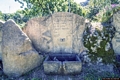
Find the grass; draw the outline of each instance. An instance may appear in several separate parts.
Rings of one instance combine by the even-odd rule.
[[[107,71],[109,72],[102,70],[104,71],[101,71],[100,73],[99,68],[102,69],[101,68],[100,66],[97,66],[98,67],[97,69],[95,64],[94,68],[93,66],[87,66],[87,67],[83,65],[83,70],[82,68],[81,74],[72,76],[70,75],[66,75],[68,76],[64,75],[66,76],[57,75],[57,80],[58,79],[62,77],[63,79],[68,80],[70,80],[67,78],[71,78],[71,80],[102,80],[102,78],[120,78],[120,74],[116,73],[112,72],[114,73]],[[15,78],[9,78],[5,75],[3,73],[0,77],[0,80],[54,80],[56,76],[56,75],[45,75],[43,71],[43,67],[41,66],[37,68],[36,68],[31,71],[30,71],[22,76],[18,78],[14,79]],[[34,76],[34,73],[38,75],[36,76]],[[44,76],[41,76],[42,75]]]
[[[94,74],[90,73],[85,76],[85,80],[102,80],[102,78],[120,78],[120,76],[117,74],[112,73],[108,72],[104,72],[104,73],[97,75],[93,73]]]
[[[104,72],[99,74],[95,74],[98,72],[96,70],[92,70],[86,69],[88,73],[84,76],[84,80],[102,80],[102,78],[120,78],[120,76],[116,74],[108,72]],[[29,76],[27,75],[23,75],[26,77],[22,80],[44,80],[41,78],[29,78]],[[1,77],[0,75],[0,80],[13,80],[15,79],[10,79],[6,77],[8,76],[3,75]],[[48,79],[46,80],[55,80],[53,79],[49,79],[51,78],[47,77]],[[73,79],[71,80],[75,80],[77,79]]]

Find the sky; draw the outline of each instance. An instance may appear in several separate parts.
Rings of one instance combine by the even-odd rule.
[[[21,4],[19,2],[15,2],[15,0],[0,0],[0,11],[2,11],[2,13],[13,13],[17,11],[18,10],[24,9],[25,8],[20,8]],[[87,0],[73,0],[78,3],[86,1]]]
[[[73,0],[78,3],[87,1],[85,0]]]
[[[21,4],[19,2],[15,2],[15,0],[0,0],[0,11],[2,11],[2,13],[13,13],[20,9],[24,9],[25,8],[20,8]]]

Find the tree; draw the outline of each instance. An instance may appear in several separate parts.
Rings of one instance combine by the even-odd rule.
[[[120,3],[120,0],[111,0],[111,4],[116,4]]]
[[[10,19],[10,15],[8,14],[3,14],[3,20],[8,21],[6,20]]]
[[[59,12],[63,11],[64,12],[68,12],[68,0],[14,0],[20,2],[22,5],[24,2],[27,3],[27,8],[25,8],[24,13],[27,15],[29,15],[29,17],[36,16],[45,16],[49,14],[51,14],[55,12]],[[74,0],[70,0],[70,5],[74,7],[75,8],[71,8],[71,12],[76,13],[76,12],[80,14],[79,15],[81,14],[81,10],[79,6],[81,5],[77,5],[77,4],[72,1]]]
[[[89,3],[89,5],[88,6],[91,13],[89,14],[89,18],[93,19],[96,14],[97,16],[97,14],[101,12],[99,11],[103,11],[101,13],[101,15],[104,11],[105,13],[107,9],[108,11],[110,7],[111,9],[111,3],[115,0],[90,0]]]

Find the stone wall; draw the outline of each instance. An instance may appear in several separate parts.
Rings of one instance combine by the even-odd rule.
[[[112,24],[115,28],[116,30],[114,38],[112,39],[112,43],[114,51],[116,55],[120,55],[120,11],[119,11],[113,15],[113,20]]]
[[[83,40],[83,34],[85,27],[85,19],[82,17],[78,15],[72,13],[64,12],[57,12],[59,13],[55,13],[47,17],[38,18],[34,18],[27,22],[27,24],[23,30],[28,36],[31,40],[33,45],[36,49],[42,53],[79,53],[83,51],[84,49],[85,51],[85,49],[83,45],[82,38]]]

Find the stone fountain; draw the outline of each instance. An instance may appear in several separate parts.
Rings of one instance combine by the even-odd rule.
[[[80,58],[77,56],[85,49],[83,45],[82,36],[85,29],[85,19],[82,17],[78,15],[72,13],[66,12],[57,12],[59,13],[55,13],[47,17],[38,18],[32,19],[28,22],[26,27],[23,30],[28,36],[31,40],[35,48],[42,53],[49,53],[46,58],[44,62],[43,61],[44,72],[47,74],[78,74],[81,72],[82,64]],[[34,25],[34,29],[32,28]]]

